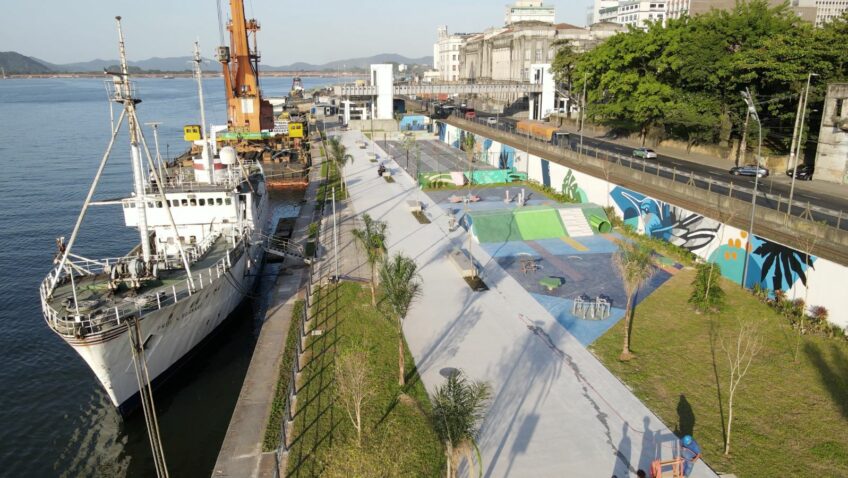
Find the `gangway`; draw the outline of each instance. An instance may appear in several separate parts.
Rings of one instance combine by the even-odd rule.
[[[264,248],[267,253],[284,258],[291,258],[299,260],[307,264],[311,264],[311,258],[307,257],[304,246],[288,239],[284,239],[266,235]]]

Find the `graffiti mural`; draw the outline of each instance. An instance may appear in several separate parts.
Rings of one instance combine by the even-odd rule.
[[[750,252],[747,257],[748,271],[745,287],[751,287],[758,285],[764,289],[788,291],[799,279],[806,287],[808,270],[814,268],[814,264],[817,258],[783,245],[755,235],[752,241],[747,241],[748,234],[744,231],[739,231],[738,237],[731,237],[726,243],[721,245],[710,255],[709,261],[721,265],[722,274],[738,283],[742,282],[746,257],[746,250]]]
[[[624,222],[639,232],[657,238],[662,239],[689,250],[695,252],[707,246],[714,240],[721,225],[718,221],[713,220],[616,185],[610,192],[610,196],[622,212]]]
[[[573,172],[569,169],[567,171],[562,183],[561,191],[567,201],[577,203],[587,203],[588,201],[586,194],[579,186]]]

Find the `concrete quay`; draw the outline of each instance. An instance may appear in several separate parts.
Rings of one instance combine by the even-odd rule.
[[[651,461],[660,457],[667,459],[675,455],[677,440],[673,433],[476,243],[471,244],[472,255],[490,291],[472,292],[448,258],[450,251],[464,246],[467,236],[462,228],[450,232],[447,214],[416,187],[415,181],[358,131],[343,132],[342,140],[356,160],[344,168],[354,209],[388,223],[388,253],[402,253],[416,260],[423,282],[423,292],[404,322],[404,333],[426,389],[432,394],[451,368],[461,369],[473,379],[489,382],[494,394],[479,436],[483,472],[486,477],[523,477],[568,476],[573,477],[634,476],[638,469],[648,470]],[[377,163],[370,163],[365,155],[373,147],[396,181],[389,184],[376,174]],[[407,209],[407,201],[420,200],[431,224],[420,224]],[[705,463],[696,464],[692,477],[703,478],[717,476]],[[367,140],[370,148],[363,150],[354,146],[357,140]]]
[[[284,264],[267,299],[269,303],[254,352],[213,471],[212,477],[276,477],[276,457],[274,452],[263,453],[262,446],[274,396],[280,365],[291,320],[294,302],[303,295],[303,287],[308,279],[308,268],[292,262],[292,265]],[[318,154],[313,154],[314,162],[305,196],[295,223],[292,240],[299,243],[305,243],[308,233],[308,227],[315,215],[317,192],[320,181],[320,159]]]

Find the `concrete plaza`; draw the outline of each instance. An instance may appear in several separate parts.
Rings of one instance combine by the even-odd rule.
[[[677,440],[673,433],[590,353],[481,246],[471,240],[471,252],[489,291],[473,293],[448,258],[449,251],[469,246],[465,229],[449,230],[448,214],[417,188],[413,180],[376,145],[359,150],[354,141],[367,140],[357,131],[342,132],[343,142],[356,160],[344,168],[353,209],[359,215],[366,213],[388,224],[388,252],[401,253],[416,259],[423,282],[423,292],[404,323],[404,331],[420,375],[430,394],[444,381],[444,376],[453,368],[462,369],[471,379],[487,381],[494,392],[479,438],[484,476],[573,477],[632,477],[639,468],[649,471],[651,460],[674,456]],[[369,162],[365,154],[373,147],[396,180],[392,184],[377,176],[377,163]],[[406,205],[409,200],[421,201],[431,224],[419,224]],[[716,477],[704,463],[697,464],[692,477]]]

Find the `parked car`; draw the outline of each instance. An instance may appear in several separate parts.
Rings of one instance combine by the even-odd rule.
[[[740,166],[734,167],[730,169],[729,173],[733,175],[752,176],[757,176],[761,178],[769,175],[769,170],[765,167],[753,165],[746,165],[744,166]]]
[[[498,124],[498,118],[496,117],[488,117],[486,120],[486,124],[490,126],[494,126]]]
[[[802,180],[812,180],[814,172],[814,166],[805,164],[804,165],[800,165],[795,168],[794,175],[797,179]],[[793,177],[793,170],[790,169],[786,171],[787,176]]]
[[[632,151],[632,156],[634,157],[646,159],[657,159],[657,154],[652,149],[646,148],[638,148]]]
[[[476,111],[473,109],[469,108],[465,110],[464,117],[467,120],[472,120],[477,117],[476,116]]]

